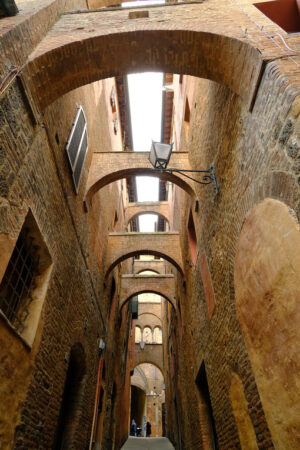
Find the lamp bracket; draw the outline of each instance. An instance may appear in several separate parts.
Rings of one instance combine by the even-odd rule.
[[[181,169],[176,169],[172,168],[164,169],[158,169],[165,172],[174,173],[178,173],[199,184],[207,185],[209,184],[213,184],[215,190],[216,196],[219,192],[218,187],[214,171],[214,165],[212,164],[209,169],[205,170],[201,170]],[[190,173],[199,173],[203,174],[202,176],[202,180],[198,180],[186,174],[185,172]]]

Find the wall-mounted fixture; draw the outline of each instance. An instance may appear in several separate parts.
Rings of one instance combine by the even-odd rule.
[[[152,141],[151,149],[149,155],[149,160],[153,167],[157,170],[170,173],[178,173],[197,183],[205,185],[213,184],[216,194],[218,194],[218,188],[213,165],[211,165],[209,169],[205,170],[178,169],[171,168],[167,168],[171,155],[173,147],[173,143],[169,144]],[[199,173],[203,174],[201,181],[194,178],[186,173]]]

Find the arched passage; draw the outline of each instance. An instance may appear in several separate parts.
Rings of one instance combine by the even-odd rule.
[[[158,178],[164,181],[172,182],[187,192],[190,196],[195,197],[194,182],[186,178],[182,175],[165,172],[153,169],[148,159],[150,152],[100,152],[98,153],[93,153],[91,165],[89,171],[85,199],[85,207],[87,209],[94,194],[103,187],[118,180],[132,176],[149,176]],[[175,152],[171,154],[169,166],[175,169],[190,168],[189,160],[187,152]]]
[[[169,221],[167,217],[154,211],[142,211],[138,213],[137,213],[130,217],[129,218],[127,222],[127,225],[129,225],[131,221],[141,216],[146,215],[155,215],[161,218],[168,224],[169,224]]]
[[[265,48],[266,36],[255,34],[253,45],[249,44],[250,32],[243,40],[238,22],[220,9],[217,23],[215,20],[214,11],[197,5],[190,5],[189,10],[190,18],[187,31],[187,11],[183,17],[181,7],[177,6],[170,8],[162,7],[151,10],[151,21],[147,18],[133,21],[128,18],[128,11],[105,11],[63,15],[35,49],[23,71],[23,75],[38,105],[41,110],[58,98],[71,90],[98,80],[123,74],[144,71],[159,71],[167,73],[182,73],[212,80],[227,86],[234,92],[242,97],[249,106],[253,97],[262,66],[262,52]],[[255,26],[250,21],[245,27],[255,30]],[[229,30],[230,36],[224,35]],[[67,66],[73,70],[66,70]]]
[[[285,448],[288,441],[290,449],[298,449],[300,445],[299,423],[300,409],[298,396],[299,392],[299,382],[300,362],[299,358],[300,336],[299,326],[300,320],[300,240],[299,225],[287,206],[282,202],[271,199],[266,199],[252,208],[244,223],[239,237],[235,261],[235,286],[237,310],[238,316],[268,424],[276,448]]]
[[[161,232],[156,233],[110,233],[108,241],[108,249],[105,272],[106,277],[116,265],[129,258],[141,255],[152,255],[166,260],[170,263],[183,275],[183,266],[180,242],[179,241],[179,234],[174,232]]]
[[[176,305],[175,300],[167,297],[157,290],[153,290],[148,290],[136,291],[134,294],[127,298],[122,300],[122,304],[120,299],[120,311],[126,303],[133,297],[144,293],[150,293],[162,296],[164,298],[172,305],[175,310],[176,310]]]
[[[168,201],[162,201],[160,202],[139,202],[131,203],[126,207],[125,214],[125,225],[127,225],[133,220],[141,215],[148,214],[152,214],[156,215],[164,220],[170,225],[170,207]]]
[[[174,308],[176,307],[175,294],[175,283],[173,275],[153,275],[155,276],[148,275],[144,276],[140,275],[123,275],[121,279],[120,298],[119,305],[121,310],[124,303],[130,298],[137,295],[144,293],[153,293],[162,296],[168,300],[172,304]]]

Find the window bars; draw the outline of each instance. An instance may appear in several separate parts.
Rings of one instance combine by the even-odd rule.
[[[0,308],[11,323],[19,332],[23,332],[24,328],[24,323],[29,313],[28,308],[32,299],[31,294],[34,284],[35,277],[38,273],[39,257],[37,253],[38,247],[33,244],[33,238],[28,233],[28,228],[21,231],[0,286]]]

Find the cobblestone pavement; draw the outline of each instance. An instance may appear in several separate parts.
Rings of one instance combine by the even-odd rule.
[[[125,444],[122,448],[121,450],[174,450],[173,446],[167,438],[160,437],[154,438],[129,437]]]

